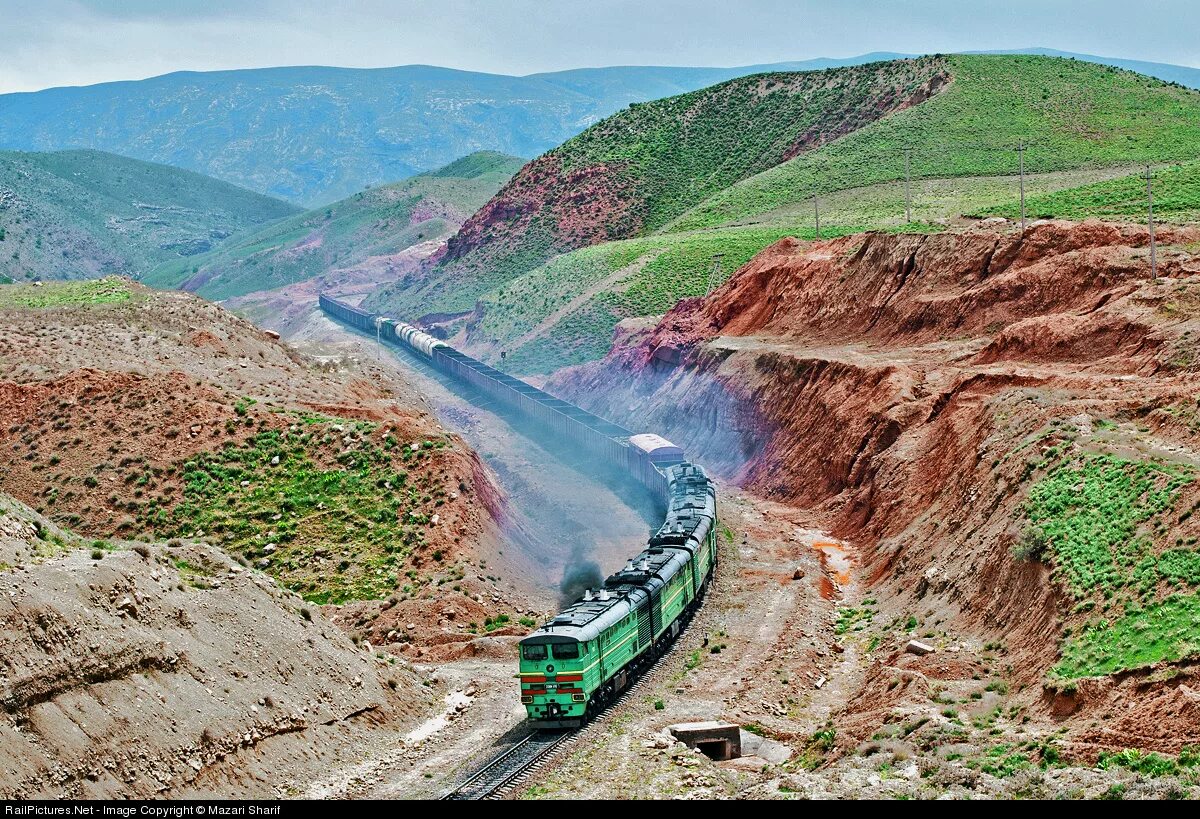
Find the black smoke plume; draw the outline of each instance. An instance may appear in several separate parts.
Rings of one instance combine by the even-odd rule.
[[[604,577],[597,563],[589,560],[581,560],[568,565],[564,570],[563,578],[560,584],[560,607],[564,607],[580,599],[586,589],[596,589],[603,584]]]

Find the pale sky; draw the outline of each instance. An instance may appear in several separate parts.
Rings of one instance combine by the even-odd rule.
[[[845,57],[873,51],[920,53],[1040,47],[1200,67],[1200,0],[1005,0],[999,3],[969,0],[483,0],[0,0],[0,93],[146,77],[181,70],[207,70],[292,65],[375,67],[420,63],[499,73],[522,74],[575,67],[630,64],[731,66],[825,57]]]

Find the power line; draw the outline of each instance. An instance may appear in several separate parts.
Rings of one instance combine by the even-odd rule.
[[[1023,235],[1026,228],[1025,182],[1025,175],[1024,154],[1028,147],[1022,139],[1018,144],[1017,150],[1019,157],[1020,191],[1020,205],[1021,231]]]
[[[374,322],[377,335],[376,356],[377,360],[381,359],[381,324],[388,319],[382,316],[376,316]]]
[[[910,180],[910,164],[912,148],[905,148],[905,211],[906,223],[911,223],[911,203]]]

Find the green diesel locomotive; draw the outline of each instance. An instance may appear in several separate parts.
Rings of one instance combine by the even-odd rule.
[[[714,487],[702,468],[687,462],[661,468],[667,484],[667,516],[644,550],[613,575],[520,642],[520,695],[530,720],[540,728],[578,727],[619,692],[675,639],[702,599],[717,563],[717,513]]]

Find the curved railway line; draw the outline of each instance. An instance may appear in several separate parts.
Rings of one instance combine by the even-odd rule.
[[[320,294],[319,305],[329,315],[374,336],[414,351],[437,368],[533,421],[580,451],[587,459],[614,467],[647,487],[666,515],[644,550],[606,580],[521,641],[521,702],[526,705],[531,732],[499,751],[442,797],[446,800],[502,799],[561,753],[602,724],[605,717],[644,688],[671,653],[702,602],[717,563],[717,512],[714,488],[703,469],[686,461],[682,449],[652,433],[636,434],[461,353],[415,327],[371,313]]]

